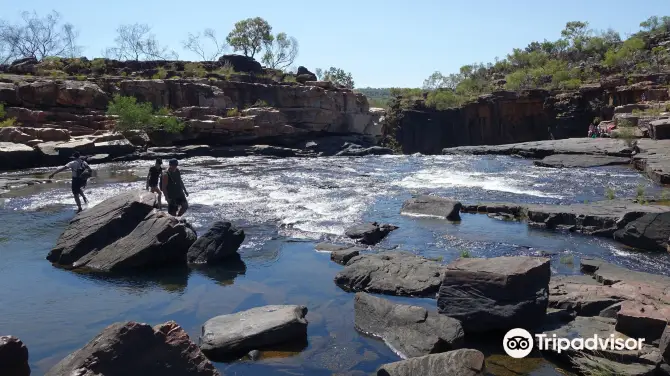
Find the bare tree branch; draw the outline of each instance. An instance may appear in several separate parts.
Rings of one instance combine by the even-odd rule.
[[[216,61],[224,52],[228,46],[224,41],[219,42],[213,29],[208,28],[204,30],[203,34],[195,34],[189,33],[187,40],[182,42],[184,48],[196,54],[204,61]],[[208,49],[205,48],[203,38],[210,41],[213,45],[213,49],[208,54]]]
[[[24,57],[34,57],[40,60],[47,56],[70,57],[76,57],[81,51],[81,46],[76,44],[79,34],[71,23],[61,23],[61,15],[55,10],[42,18],[34,11],[21,13],[21,22],[14,24],[0,22],[0,60],[5,62]]]
[[[154,59],[159,60],[168,60],[173,59],[175,60],[179,57],[175,51],[169,50],[167,46],[161,46],[153,34],[150,34],[151,28],[146,24],[141,24],[137,23],[135,24],[121,25],[117,30],[118,35],[115,39],[116,46],[105,49],[104,56],[111,59],[122,60],[133,60],[137,61]]]
[[[284,69],[292,65],[298,54],[299,49],[298,42],[294,37],[290,37],[285,33],[282,32],[270,41],[266,42],[265,45],[266,50],[262,60],[264,64],[273,69]]]

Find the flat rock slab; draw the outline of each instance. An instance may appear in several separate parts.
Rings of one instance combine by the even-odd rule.
[[[19,338],[12,336],[0,336],[0,369],[3,375],[14,376],[29,376],[31,372],[29,365],[29,355],[28,350],[24,343]]]
[[[670,252],[670,211],[662,213],[649,213],[642,216],[625,225],[625,227],[615,232],[614,235],[615,240],[632,247],[640,249],[661,252]]]
[[[346,265],[348,261],[357,256],[364,250],[364,248],[348,245],[344,245],[328,243],[320,243],[315,246],[316,250],[320,252],[326,252],[330,253],[330,257],[332,261],[342,265]]]
[[[189,249],[187,255],[187,261],[191,263],[203,263],[214,264],[222,262],[227,258],[233,256],[238,256],[237,251],[245,238],[245,234],[243,230],[237,228],[230,222],[222,221],[218,221],[210,228],[208,232],[196,240],[194,244]]]
[[[356,256],[349,261],[343,270],[338,273],[335,278],[335,283],[346,291],[355,291],[404,296],[417,296],[434,298],[439,288],[443,276],[444,266],[437,262],[405,252],[386,252],[378,254],[367,254]]]
[[[606,166],[615,165],[626,165],[631,163],[630,158],[624,157],[618,157],[602,155],[589,155],[567,154],[555,154],[546,157],[540,161],[534,161],[535,166],[558,168],[585,168]]]
[[[443,218],[453,221],[459,221],[462,204],[458,201],[448,198],[427,195],[423,195],[405,201],[402,206],[401,210],[401,214],[428,216]]]
[[[31,147],[21,144],[9,142],[0,142],[0,170],[15,170],[33,167],[38,161],[40,157],[40,153]]]
[[[92,271],[105,272],[116,272],[164,266],[174,264],[185,264],[187,251],[196,240],[196,235],[191,227],[172,216],[161,211],[153,211],[140,222],[135,229],[125,236],[97,251],[92,251],[71,265],[76,268],[85,268]]]
[[[403,359],[410,358],[457,349],[463,344],[464,332],[459,321],[455,319],[429,311],[422,307],[399,304],[365,293],[357,293],[354,299],[355,321],[355,329],[380,338]]]
[[[461,258],[447,265],[439,292],[438,309],[440,313],[460,320],[466,332],[482,332],[494,330],[508,330],[514,328],[532,329],[540,324],[545,317],[548,301],[548,288],[550,276],[549,258],[516,256],[515,257],[477,258]]]
[[[156,201],[156,195],[146,191],[132,190],[107,199],[95,206],[77,214],[59,238],[56,245],[48,254],[47,260],[62,265],[70,265],[94,250],[103,248],[129,234],[135,229],[154,208]]]
[[[200,348],[210,358],[224,358],[233,357],[245,354],[252,350],[258,350],[287,342],[300,341],[306,341],[307,335],[307,321],[305,317],[307,310],[306,306],[290,305],[269,305],[227,315],[223,315],[212,318],[203,325],[200,340]]]
[[[465,154],[484,155],[488,154],[509,155],[519,155],[529,158],[543,158],[550,155],[559,154],[605,155],[623,157],[630,157],[633,151],[620,140],[616,139],[599,138],[595,139],[589,138],[571,138],[573,139],[551,140],[502,145],[476,146],[467,146],[442,149],[443,154],[459,155]],[[635,167],[643,171],[658,183],[666,184],[670,183],[670,140],[661,140],[641,139],[637,141],[641,152],[633,157]]]
[[[217,376],[221,375],[204,355],[195,343],[191,341],[187,333],[176,323],[171,321],[153,328],[149,325],[135,322],[116,323],[109,326],[82,348],[69,355],[46,373],[46,376],[99,375],[153,375],[176,376]]]
[[[485,374],[485,357],[480,351],[472,349],[459,349],[459,350],[413,358],[383,365],[380,368],[377,372],[377,376],[466,376],[476,376]]]
[[[391,232],[399,228],[389,224],[379,224],[376,222],[372,223],[366,223],[352,226],[346,229],[345,234],[348,238],[354,239],[361,244],[370,245],[375,245],[387,236]]]

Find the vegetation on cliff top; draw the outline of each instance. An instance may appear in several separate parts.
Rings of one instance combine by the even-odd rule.
[[[459,72],[445,75],[437,70],[424,81],[422,89],[357,89],[361,92],[371,96],[372,100],[385,105],[394,94],[403,95],[405,105],[411,106],[415,100],[425,98],[426,106],[438,109],[457,107],[482,95],[501,89],[517,91],[531,89],[568,90],[577,89],[581,84],[599,82],[601,78],[616,74],[645,74],[670,71],[670,17],[653,16],[640,24],[640,31],[623,40],[618,32],[613,30],[597,31],[590,29],[588,22],[574,21],[567,23],[558,40],[534,41],[524,48],[516,48],[503,59],[496,58],[494,63],[478,63],[466,65],[460,68]]]

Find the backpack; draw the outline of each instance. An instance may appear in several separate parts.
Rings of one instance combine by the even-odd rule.
[[[91,169],[89,165],[83,160],[81,160],[80,159],[78,168],[76,170],[76,176],[81,179],[85,181],[89,179],[91,176]]]

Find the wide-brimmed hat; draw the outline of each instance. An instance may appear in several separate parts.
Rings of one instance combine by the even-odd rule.
[[[169,165],[172,166],[177,166],[178,164],[178,160],[173,158],[169,160]]]

